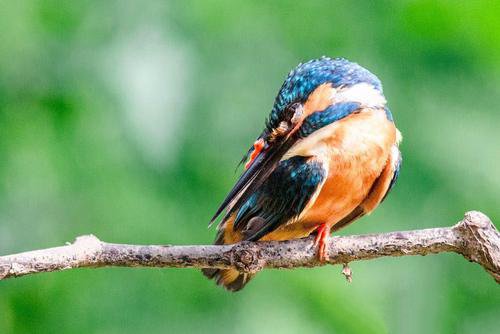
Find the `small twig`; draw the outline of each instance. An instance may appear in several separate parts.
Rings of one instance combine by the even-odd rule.
[[[106,243],[91,235],[78,237],[74,243],[64,246],[27,252],[0,257],[0,280],[43,272],[49,272],[82,267],[103,267],[110,266],[135,267],[235,268],[243,272],[256,272],[264,268],[280,268],[311,267],[323,265],[317,259],[312,237],[280,242],[244,242],[232,245],[212,246],[146,246]],[[356,236],[332,237],[328,245],[329,259],[324,263],[344,265],[343,273],[349,281],[352,275],[347,264],[353,261],[365,260],[388,256],[424,255],[445,252],[454,252],[462,255],[470,261],[478,263],[500,284],[500,234],[488,217],[478,211],[467,212],[462,221],[452,227]]]

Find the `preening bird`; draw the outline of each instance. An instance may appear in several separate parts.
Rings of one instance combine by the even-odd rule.
[[[305,237],[315,232],[315,243],[319,260],[324,261],[328,256],[326,245],[331,232],[339,229],[374,210],[384,199],[397,179],[401,163],[401,154],[398,147],[401,137],[386,103],[381,83],[375,75],[359,65],[344,59],[323,57],[299,65],[289,73],[278,93],[264,129],[242,161],[248,160],[243,173],[215,213],[212,222],[225,212],[218,226],[215,244],[230,244],[245,240],[253,241],[266,240],[286,240]],[[234,269],[203,269],[204,274],[229,290],[238,292],[254,275],[240,272]]]

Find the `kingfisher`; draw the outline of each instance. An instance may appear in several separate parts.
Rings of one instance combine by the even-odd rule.
[[[319,260],[324,262],[328,258],[327,243],[331,233],[370,213],[383,201],[398,177],[402,159],[399,146],[402,137],[395,125],[393,117],[387,105],[380,80],[372,73],[358,64],[342,58],[322,57],[299,65],[289,73],[278,93],[264,129],[240,162],[246,162],[244,171],[212,217],[211,224],[222,214],[214,244],[231,244],[243,241],[287,240],[315,235],[315,246]],[[234,269],[208,269],[203,269],[204,275],[231,291],[241,290],[255,274],[242,273]]]

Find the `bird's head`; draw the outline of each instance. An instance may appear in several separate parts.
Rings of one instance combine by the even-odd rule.
[[[386,100],[383,94],[381,82],[374,74],[357,64],[341,58],[332,59],[327,57],[323,57],[299,65],[290,72],[279,91],[270,115],[266,123],[265,140],[272,141],[282,135],[288,135],[299,129],[305,119],[313,114],[336,108],[346,117],[348,113],[370,108],[385,108]]]
[[[383,94],[381,82],[375,75],[359,65],[342,58],[334,58],[322,57],[299,65],[289,73],[278,93],[269,117],[266,122],[266,127],[259,137],[254,145],[244,157],[242,161],[246,160],[250,155],[246,168],[253,164],[254,160],[259,156],[261,161],[269,160],[269,152],[278,152],[282,153],[297,141],[302,139],[321,128],[353,113],[360,112],[370,109],[384,109],[389,120],[392,120],[392,115],[386,105],[386,100]]]

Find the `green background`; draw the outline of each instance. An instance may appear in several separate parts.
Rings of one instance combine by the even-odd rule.
[[[379,76],[403,139],[404,164],[398,184],[378,211],[344,230],[340,234],[368,233],[453,225],[468,209],[482,210],[498,223],[500,216],[500,130],[500,3],[477,1],[249,1],[0,1],[0,255],[63,244],[81,234],[93,233],[105,241],[150,244],[210,244],[216,231],[206,228],[209,218],[237,177],[233,169],[261,129],[285,74],[300,62],[323,55],[344,57],[360,63]],[[287,271],[269,270],[261,273],[241,293],[229,294],[191,269],[90,269],[51,273],[0,282],[0,333],[163,333],[167,332],[248,333],[492,333],[500,327],[500,289],[481,268],[452,253],[426,257],[388,258],[351,264],[355,281],[348,285],[337,266]]]

